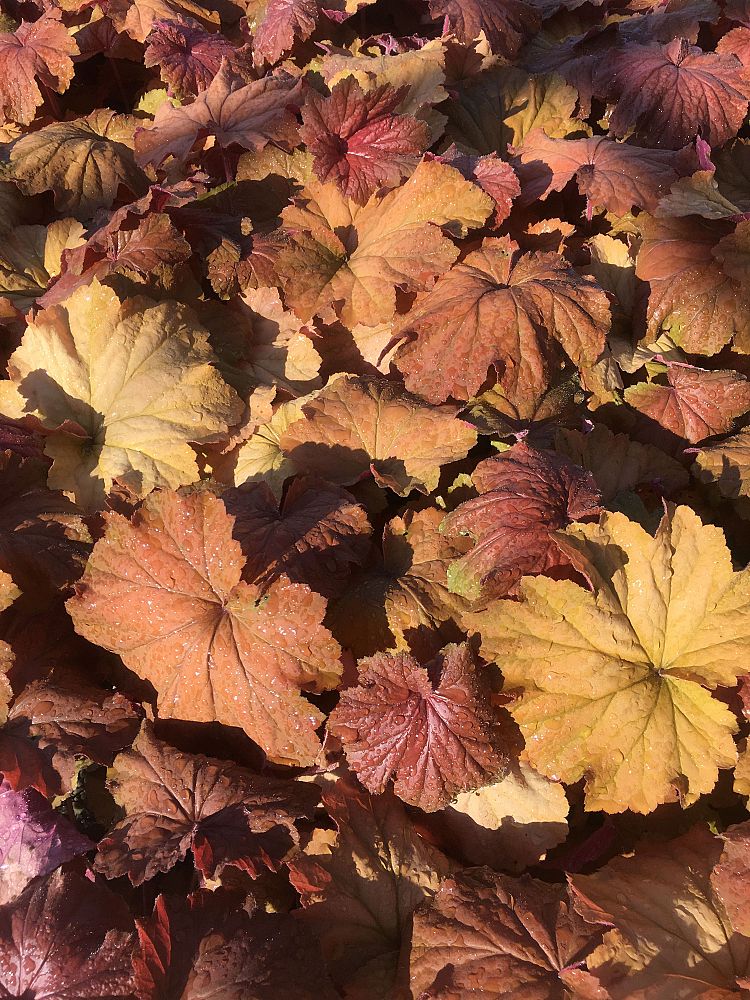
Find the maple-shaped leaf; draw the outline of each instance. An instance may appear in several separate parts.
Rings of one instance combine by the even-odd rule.
[[[397,286],[414,291],[426,289],[434,276],[447,270],[457,257],[457,247],[443,235],[441,226],[458,236],[482,224],[493,210],[493,201],[476,185],[464,179],[458,170],[436,160],[423,159],[408,180],[393,191],[377,193],[362,207],[344,198],[335,186],[310,183],[282,214],[287,243],[281,250],[276,265],[287,303],[304,319],[336,306],[345,325],[351,329],[359,323],[370,325],[389,321],[395,312]]]
[[[446,845],[450,855],[472,865],[489,865],[512,874],[518,874],[544,857],[545,853],[563,842],[567,838],[569,805],[563,786],[539,774],[522,761],[511,758],[507,774],[500,780],[476,790],[459,794],[453,802],[432,819],[442,845]]]
[[[475,546],[448,569],[448,578],[450,589],[472,600],[483,595],[502,596],[513,592],[522,576],[546,572],[569,562],[557,544],[553,533],[570,523],[599,514],[600,496],[592,475],[553,452],[537,450],[521,443],[497,456],[478,463],[471,480],[481,495],[461,504],[445,518],[440,530],[450,536],[467,534],[475,540]]]
[[[34,878],[46,875],[73,858],[94,849],[94,843],[78,832],[74,825],[60,813],[56,812],[45,798],[32,788],[17,793],[5,784],[0,783],[0,904],[7,903],[19,895]]]
[[[233,52],[235,47],[220,33],[209,33],[197,22],[189,18],[153,22],[147,41],[143,62],[147,68],[158,67],[162,80],[179,99],[185,99],[207,89],[221,67],[222,59]]]
[[[542,129],[534,129],[516,151],[519,164],[517,168],[522,186],[521,204],[529,204],[547,197],[552,191],[561,191],[575,177],[580,193],[586,197],[589,209],[602,208],[617,215],[625,215],[634,207],[653,211],[675,181],[692,171],[695,165],[695,158],[691,146],[676,152],[670,150],[646,149],[600,136],[578,139],[550,138]]]
[[[220,890],[212,891],[202,890],[187,897],[157,896],[152,915],[137,921],[139,941],[133,960],[138,1000],[186,1000],[201,997],[219,997],[223,1000],[280,1000],[287,997],[297,1000],[335,1000],[339,997],[325,971],[317,943],[291,914],[254,912],[251,917],[231,895]]]
[[[463,458],[476,442],[476,431],[458,418],[458,408],[451,406],[432,406],[385,380],[348,376],[333,380],[303,408],[304,417],[290,426],[281,438],[281,448],[299,471],[313,473],[340,485],[351,485],[371,474],[380,487],[387,487],[403,497],[413,490],[428,494],[436,487],[442,465]]]
[[[43,591],[56,592],[74,581],[82,572],[90,547],[89,532],[82,519],[80,510],[62,494],[46,489],[47,463],[35,458],[23,458],[9,451],[0,453],[0,569],[10,574],[21,590],[37,596]]]
[[[249,150],[260,150],[270,142],[287,149],[296,146],[296,122],[293,110],[301,101],[301,83],[290,77],[270,76],[246,84],[243,78],[237,75],[225,59],[208,88],[200,93],[192,103],[177,108],[167,101],[160,106],[150,127],[138,131],[134,142],[139,164],[159,166],[170,154],[179,163],[186,161],[198,140],[211,136],[221,150],[234,145]]]
[[[503,368],[524,384],[544,382],[550,354],[547,341],[558,342],[577,365],[592,365],[602,352],[610,320],[610,309],[607,297],[591,277],[579,275],[556,253],[519,254],[518,246],[509,237],[485,239],[481,249],[473,252],[436,282],[398,325],[398,336],[416,335],[416,339],[401,349],[395,360],[408,388],[433,402],[442,402],[450,396],[463,400],[477,394],[492,366]]]
[[[535,5],[524,0],[428,0],[430,16],[434,19],[446,24],[461,42],[468,43],[484,34],[492,52],[511,60],[526,39],[532,36],[541,26],[541,18]]]
[[[329,97],[310,92],[302,110],[303,124],[299,134],[314,158],[314,171],[321,182],[334,182],[344,196],[362,205],[381,187],[394,187],[413,171],[430,142],[429,128],[425,123],[410,116],[398,114],[398,109],[407,92],[404,87],[396,90],[387,85],[364,91],[355,77],[347,77],[333,87]]]
[[[303,908],[300,919],[320,937],[325,960],[333,980],[353,1000],[386,1000],[399,995],[399,966],[404,948],[408,949],[411,914],[419,903],[436,892],[441,879],[451,871],[451,862],[419,837],[399,801],[389,791],[373,798],[349,778],[340,780],[323,794],[323,804],[338,828],[338,833],[318,828],[304,854],[289,862],[290,879],[301,895]]]
[[[694,474],[702,483],[715,483],[721,495],[729,499],[750,496],[750,428],[744,428],[736,434],[720,442],[705,447],[698,452],[693,469]]]
[[[13,789],[18,790],[33,787],[50,799],[70,792],[77,770],[83,759],[110,766],[116,754],[132,743],[143,717],[143,711],[122,694],[86,686],[37,681],[26,686],[15,699],[6,724],[0,731],[0,772]]]
[[[618,494],[633,490],[640,485],[652,485],[663,494],[669,496],[688,484],[689,476],[686,469],[673,458],[667,455],[655,446],[631,440],[625,433],[615,434],[603,424],[595,424],[588,433],[561,428],[556,432],[555,449],[572,462],[591,473],[605,503],[614,499]]]
[[[148,183],[145,175],[136,163],[133,150],[133,136],[136,120],[105,109],[98,109],[85,117],[69,121],[56,122],[23,136],[13,143],[8,154],[10,175],[26,195],[34,195],[46,191],[53,191],[58,210],[82,220],[90,218],[98,208],[110,208],[122,189],[138,195],[145,192]]]
[[[491,1000],[515,996],[539,1000],[561,1000],[565,997],[604,997],[593,991],[597,981],[581,966],[600,938],[600,931],[587,923],[575,912],[565,889],[525,876],[518,879],[496,873],[487,868],[472,868],[445,880],[434,898],[420,906],[415,913],[410,960],[410,984],[414,997],[454,1000],[477,992]]]
[[[657,382],[639,383],[627,388],[624,394],[628,403],[680,438],[696,443],[714,435],[727,433],[733,429],[735,420],[750,409],[750,381],[732,371],[711,371],[679,363],[668,363],[666,373],[666,385]]]
[[[315,786],[265,777],[215,758],[181,752],[156,738],[150,725],[145,722],[131,749],[117,756],[108,773],[108,788],[125,815],[99,844],[95,866],[110,879],[126,875],[137,885],[171,868],[191,850],[197,867],[206,877],[215,878],[226,864],[236,866],[255,876],[267,867],[276,870],[298,842],[295,820],[313,813],[319,796]]]
[[[0,294],[18,310],[24,312],[42,297],[50,282],[60,274],[65,253],[85,242],[84,229],[80,223],[72,219],[56,220],[49,226],[16,226],[5,236],[0,251]]]
[[[722,259],[727,248],[727,242],[747,244],[750,237],[750,222],[744,221],[735,226],[723,220],[712,222],[695,217],[660,219],[639,216],[638,225],[642,239],[636,263],[636,275],[650,285],[645,343],[653,343],[662,332],[667,332],[673,343],[689,353],[713,355],[733,338],[740,351],[750,349],[749,299],[746,280],[727,269]]]
[[[241,402],[214,370],[207,335],[190,310],[172,301],[157,303],[143,297],[121,303],[112,290],[96,282],[78,290],[64,304],[38,313],[9,361],[9,372],[24,402],[24,411],[35,416],[50,430],[45,449],[54,462],[48,478],[50,486],[72,492],[83,505],[99,506],[116,479],[139,497],[158,486],[179,486],[199,479],[195,455],[188,442],[209,441],[224,432],[241,417]]]
[[[222,498],[228,511],[235,519],[233,535],[240,543],[246,559],[245,577],[265,587],[283,575],[293,582],[306,584],[314,591],[328,597],[338,594],[345,586],[353,565],[362,564],[368,552],[371,528],[364,510],[347,491],[312,477],[296,477],[280,503],[264,482],[227,493]]]
[[[306,41],[316,29],[320,12],[317,0],[268,0],[262,7],[261,16],[248,15],[249,27],[253,35],[253,55],[256,63],[266,62],[272,64],[278,62],[285,53],[290,51],[297,40]]]
[[[641,843],[632,856],[615,858],[592,875],[572,875],[573,896],[576,908],[589,920],[598,920],[613,927],[606,933],[602,944],[587,958],[587,965],[613,1000],[624,1000],[636,997],[651,1000],[669,996],[725,1000],[742,994],[737,981],[750,975],[750,946],[747,939],[734,931],[721,898],[711,884],[711,872],[721,857],[722,841],[698,825],[682,836],[663,843]]]
[[[151,495],[130,521],[116,513],[108,515],[104,538],[95,545],[84,575],[67,607],[79,632],[92,641],[120,654],[125,664],[156,687],[160,717],[239,726],[277,762],[312,762],[320,747],[314,731],[323,717],[301,694],[300,687],[319,692],[336,686],[341,669],[338,645],[322,625],[326,600],[282,576],[263,593],[257,585],[240,582],[244,563],[239,542],[232,538],[233,521],[220,500],[206,492],[183,496],[167,491]]]
[[[347,759],[362,784],[373,794],[382,793],[392,780],[397,797],[430,813],[443,808],[459,793],[491,782],[503,771],[505,762],[498,720],[469,647],[464,644],[448,646],[424,667],[409,653],[379,654],[359,662],[357,686],[342,691],[338,705],[329,718],[328,729],[341,740]]]
[[[132,921],[124,901],[113,893],[78,873],[59,869],[46,879],[37,879],[16,899],[0,907],[0,991],[3,997],[27,1000],[66,1000],[71,997],[113,1000],[133,1000],[133,976],[131,962],[134,940]]]
[[[703,524],[687,506],[666,512],[654,537],[622,514],[604,514],[599,525],[574,525],[558,535],[558,542],[577,568],[590,579],[592,592],[568,581],[526,577],[521,584],[522,603],[501,601],[473,617],[483,639],[483,655],[501,663],[507,689],[521,691],[509,708],[526,739],[526,757],[537,770],[571,784],[586,775],[586,801],[589,809],[651,811],[660,803],[679,798],[686,806],[714,787],[720,767],[732,767],[737,756],[732,737],[737,725],[733,714],[707,691],[720,685],[733,686],[750,639],[750,572],[734,573],[721,529]]]
[[[451,561],[463,554],[469,546],[464,539],[449,540],[438,530],[445,514],[437,509],[427,508],[419,511],[409,510],[401,517],[393,518],[383,529],[382,553],[377,553],[364,570],[354,576],[341,597],[329,611],[329,620],[336,637],[358,657],[371,655],[381,650],[395,647],[402,649],[428,644],[435,653],[445,643],[439,641],[444,625],[457,631],[456,623],[469,605],[464,599],[449,592],[447,574]]]
[[[742,65],[735,56],[702,51],[681,37],[666,44],[631,44],[606,54],[599,63],[597,71],[597,86],[615,106],[609,120],[610,131],[620,138],[634,129],[638,141],[646,145],[678,150],[699,136],[713,146],[720,146],[736,134],[745,117],[750,99],[750,82],[743,76]]]
[[[0,113],[5,119],[25,125],[31,122],[45,99],[39,85],[62,94],[68,87],[74,75],[73,56],[78,54],[78,46],[62,22],[60,10],[50,9],[34,22],[23,21],[14,33],[0,33]]]
[[[513,202],[521,192],[519,181],[515,171],[510,164],[500,159],[495,152],[479,157],[461,151],[454,143],[440,155],[440,160],[459,170],[466,179],[474,182],[495,201],[495,210],[492,221],[496,228],[509,216]]]

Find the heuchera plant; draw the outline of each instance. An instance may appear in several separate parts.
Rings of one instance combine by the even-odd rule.
[[[19,1000],[501,1000],[726,1000],[750,995],[750,335],[750,4],[744,0],[181,0],[0,0],[0,997]]]

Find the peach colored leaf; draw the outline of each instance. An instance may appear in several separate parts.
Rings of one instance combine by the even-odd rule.
[[[434,276],[447,270],[459,254],[456,247],[443,233],[443,228],[454,235],[465,235],[468,230],[482,225],[493,209],[492,199],[473,183],[464,179],[459,171],[434,159],[423,159],[404,185],[386,193],[375,193],[363,207],[345,199],[334,185],[309,184],[282,214],[287,243],[276,264],[287,303],[305,320],[336,307],[344,324],[350,329],[359,323],[374,325],[391,320],[395,311],[397,286],[412,291],[425,290]]]
[[[118,31],[124,31],[137,42],[145,42],[156,20],[173,20],[177,17],[188,17],[196,20],[210,31],[216,31],[220,23],[220,15],[215,5],[211,7],[193,0],[126,0],[125,3],[113,3],[107,8]]]
[[[464,400],[478,393],[492,366],[513,372],[516,379],[532,378],[529,372],[546,369],[553,354],[547,342],[559,343],[576,365],[592,365],[602,352],[611,317],[608,298],[591,277],[578,275],[557,253],[519,254],[518,247],[509,237],[485,239],[481,250],[474,251],[439,280],[398,324],[398,335],[404,338],[411,334],[416,338],[400,350],[395,361],[409,389],[439,403],[451,396]]]
[[[701,483],[715,483],[721,495],[729,499],[735,499],[739,497],[750,497],[750,428],[744,428],[735,435],[715,444],[704,447],[696,456],[693,472]]]
[[[49,9],[35,22],[23,21],[14,33],[0,33],[0,113],[5,119],[27,125],[33,121],[37,110],[45,100],[38,83],[61,94],[66,91],[73,77],[74,69],[72,57],[78,54],[78,46],[62,22],[60,10]]]
[[[384,528],[382,549],[362,572],[354,576],[341,598],[334,604],[329,613],[331,627],[339,640],[359,657],[371,655],[389,648],[405,649],[428,646],[433,656],[445,643],[439,640],[448,629],[448,642],[458,638],[457,622],[470,605],[463,598],[448,591],[447,571],[451,562],[465,552],[468,546],[462,538],[452,542],[438,532],[444,513],[436,509],[428,508],[419,511],[409,510],[401,517],[393,518]]]
[[[84,506],[100,506],[116,479],[139,497],[158,486],[177,486],[197,481],[198,469],[190,442],[208,442],[225,432],[241,415],[241,402],[213,368],[207,335],[188,308],[171,301],[157,303],[141,297],[121,303],[112,290],[96,282],[75,292],[65,303],[36,314],[8,365],[14,383],[23,399],[25,412],[35,415],[52,433],[46,440],[46,452],[54,461],[49,477],[50,487],[71,491]]]
[[[233,535],[239,541],[246,559],[245,577],[266,587],[283,574],[295,583],[304,583],[316,592],[330,598],[343,591],[353,566],[363,563],[368,553],[371,528],[365,511],[346,490],[311,477],[297,477],[292,482],[282,501],[278,501],[265,482],[224,493],[222,498],[229,513],[235,520]]]
[[[613,1000],[660,1000],[667,997],[718,1000],[741,995],[736,981],[750,974],[750,940],[734,931],[721,900],[710,883],[712,870],[719,860],[723,843],[703,826],[697,826],[682,836],[664,843],[641,843],[634,855],[616,858],[593,874],[572,876],[574,904],[587,920],[598,920],[614,925],[586,963]]]
[[[666,373],[667,384],[655,382],[638,383],[625,389],[624,397],[628,403],[672,433],[692,443],[696,443],[715,435],[727,433],[733,429],[735,421],[750,409],[750,382],[736,372],[723,370],[711,371],[680,363],[668,363]]]
[[[83,118],[53,123],[23,136],[12,144],[9,154],[10,175],[25,194],[32,195],[47,191],[53,191],[58,210],[81,220],[89,219],[98,208],[110,208],[122,189],[137,195],[145,193],[148,180],[136,163],[133,151],[133,136],[136,120],[105,109],[98,109]]]
[[[723,842],[722,853],[711,874],[711,885],[721,901],[735,930],[746,937],[750,937],[750,825],[747,821],[730,827],[720,835]]]
[[[389,792],[373,798],[349,778],[340,780],[323,795],[324,806],[338,827],[338,834],[319,828],[303,855],[289,862],[291,881],[301,894],[303,908],[301,919],[320,937],[325,960],[335,984],[345,989],[349,1000],[388,1000],[399,995],[399,967],[403,948],[408,950],[410,917],[417,905],[436,891],[442,877],[451,872],[452,865],[440,852],[420,839],[399,801]]]
[[[451,590],[471,600],[484,596],[504,596],[513,592],[522,576],[543,573],[568,564],[568,560],[555,541],[554,532],[572,522],[598,515],[600,496],[592,476],[566,459],[551,452],[538,450],[521,443],[497,456],[483,461],[474,470],[472,481],[480,495],[459,505],[442,522],[441,531],[450,537],[468,535],[475,540],[475,547],[448,568],[448,582]]]
[[[186,161],[198,140],[211,135],[221,150],[233,145],[258,152],[270,142],[290,150],[297,144],[294,108],[301,100],[301,84],[292,78],[269,76],[248,84],[234,72],[225,58],[220,69],[207,89],[199,94],[192,103],[177,107],[166,101],[160,106],[150,127],[139,130],[134,138],[138,164],[159,166],[170,154],[179,163]]]
[[[206,878],[215,878],[227,864],[257,875],[266,868],[278,869],[300,840],[294,821],[313,814],[319,796],[315,786],[262,776],[225,761],[180,751],[157,739],[150,724],[145,722],[132,748],[117,756],[108,773],[107,786],[124,815],[99,844],[95,867],[110,879],[126,875],[135,886],[171,868],[191,850],[197,867]]]
[[[442,465],[463,458],[476,442],[476,431],[457,417],[458,408],[450,406],[432,406],[385,380],[352,376],[335,378],[303,408],[304,417],[290,426],[281,439],[281,448],[298,470],[313,473],[340,485],[350,485],[371,474],[380,487],[387,487],[403,497],[413,490],[428,494],[436,487]]]
[[[117,514],[108,515],[105,535],[94,548],[85,573],[67,605],[77,630],[90,640],[120,654],[125,664],[156,687],[161,717],[239,726],[277,762],[312,763],[320,747],[315,732],[323,716],[300,695],[300,688],[319,692],[336,686],[341,670],[338,646],[321,624],[326,600],[281,576],[263,595],[257,586],[240,581],[244,562],[239,543],[232,538],[233,522],[220,500],[206,491],[185,496],[163,491],[148,498],[131,521]]]
[[[720,529],[704,525],[688,507],[680,507],[665,514],[654,538],[622,514],[604,514],[599,525],[574,525],[558,535],[560,547],[591,583],[591,592],[569,581],[525,577],[521,584],[522,602],[501,601],[472,617],[483,638],[482,654],[501,664],[507,690],[518,690],[518,698],[508,707],[525,735],[527,760],[542,774],[571,783],[586,777],[586,804],[590,810],[650,812],[663,802],[680,799],[686,806],[714,787],[720,767],[733,767],[737,755],[732,737],[738,726],[732,713],[709,692],[719,685],[733,686],[750,644],[750,572],[733,573],[731,558]]]
[[[595,990],[596,982],[581,966],[601,936],[597,928],[588,924],[574,911],[565,888],[540,882],[526,875],[518,879],[496,873],[487,868],[473,868],[445,880],[435,898],[416,909],[410,959],[410,983],[413,995],[428,1000],[458,1000],[476,993],[491,1000],[515,996],[536,1000],[562,1000],[567,997],[605,1000],[606,994]]]
[[[299,134],[314,158],[314,169],[319,181],[335,183],[344,196],[363,206],[380,187],[394,187],[413,171],[431,141],[427,124],[410,116],[398,114],[397,110],[406,94],[406,88],[394,89],[388,85],[365,91],[355,77],[346,77],[334,86],[327,97],[311,92],[302,109],[303,124]]]
[[[398,798],[429,813],[444,808],[457,794],[489,783],[503,772],[506,760],[497,715],[489,700],[489,692],[468,645],[448,645],[435,658],[423,666],[409,653],[381,654],[359,661],[357,686],[342,691],[338,705],[329,718],[327,729],[341,740],[349,764],[363,785],[374,794],[382,793],[391,781]]]

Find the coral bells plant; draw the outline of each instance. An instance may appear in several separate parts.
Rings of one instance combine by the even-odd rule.
[[[750,122],[750,7],[745,0],[226,0],[1,0],[0,22],[0,997],[32,1000],[708,1000],[750,996]]]

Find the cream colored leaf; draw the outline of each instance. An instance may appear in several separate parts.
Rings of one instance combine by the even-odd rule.
[[[241,402],[214,369],[206,334],[189,309],[174,302],[155,303],[142,297],[121,303],[113,291],[96,282],[75,292],[66,302],[37,314],[8,363],[12,380],[25,401],[25,410],[55,432],[46,438],[46,453],[55,461],[49,473],[49,486],[73,493],[79,502],[90,507],[101,504],[116,479],[140,498],[158,486],[178,487],[198,480],[198,468],[190,443],[210,442],[241,417]]]
[[[307,396],[281,404],[273,415],[270,421],[262,426],[239,448],[233,473],[233,484],[237,486],[247,483],[266,482],[276,497],[280,499],[285,480],[295,474],[296,469],[280,447],[280,439],[290,426],[302,417],[302,405],[313,396]]]
[[[735,573],[721,530],[703,524],[689,508],[681,507],[665,515],[655,537],[621,514],[604,514],[599,525],[574,525],[558,535],[562,549],[591,582],[593,593],[569,581],[525,577],[522,585],[523,603],[503,601],[472,617],[483,638],[483,654],[500,663],[508,690],[521,689],[510,709],[526,739],[526,756],[533,767],[552,778],[574,783],[585,776],[588,809],[651,811],[661,803],[679,798],[686,806],[714,787],[720,767],[732,767],[737,757],[732,737],[737,727],[733,714],[706,689],[734,684],[750,649],[750,572]]]
[[[40,225],[18,226],[7,233],[0,246],[0,295],[8,298],[13,305],[21,311],[27,310],[46,289],[51,279],[59,275],[62,251],[76,247],[85,241],[83,227],[76,219],[63,219],[52,223],[48,228]]]

